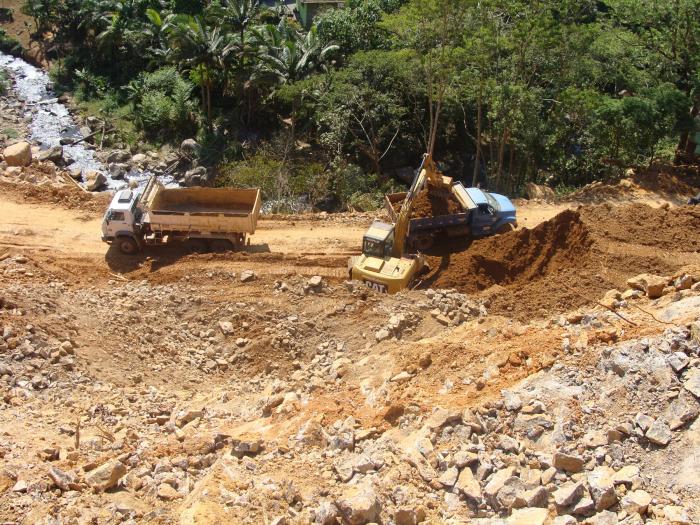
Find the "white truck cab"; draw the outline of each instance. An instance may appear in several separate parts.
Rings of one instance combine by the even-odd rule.
[[[140,222],[141,215],[141,211],[138,207],[138,195],[130,189],[125,189],[117,192],[113,198],[104,216],[102,224],[102,241],[111,243],[118,239],[119,249],[126,253],[131,253],[138,250],[138,246],[136,232],[136,224]]]

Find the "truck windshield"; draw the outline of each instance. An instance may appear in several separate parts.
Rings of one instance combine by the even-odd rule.
[[[106,215],[106,220],[111,221],[124,221],[124,212],[119,211],[109,210]]]
[[[486,192],[484,192],[484,194],[489,204],[494,210],[499,211],[500,211],[500,208],[497,201],[490,193]]]
[[[375,257],[380,257],[380,258],[384,256],[384,247],[382,242],[378,241],[365,237],[363,241],[363,252],[366,256]]]

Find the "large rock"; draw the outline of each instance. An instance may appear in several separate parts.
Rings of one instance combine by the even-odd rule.
[[[582,483],[578,482],[573,484],[566,486],[560,488],[553,493],[554,501],[558,509],[563,509],[577,502],[584,494],[584,487]]]
[[[617,497],[614,488],[615,471],[609,467],[605,466],[601,466],[594,469],[588,476],[588,482],[591,496],[595,504],[595,510],[600,511],[609,508],[617,502]]]
[[[645,437],[651,442],[663,446],[668,445],[672,438],[672,433],[667,423],[663,419],[659,418],[650,426],[645,435]]]
[[[89,170],[84,173],[85,181],[85,186],[87,190],[91,191],[95,191],[101,188],[105,185],[107,180],[106,176],[102,173],[98,171],[94,170]]]
[[[425,511],[421,506],[415,508],[411,507],[403,507],[396,510],[394,516],[394,521],[395,525],[416,525],[424,521],[426,516]]]
[[[37,155],[37,159],[42,162],[46,161],[50,161],[57,165],[63,165],[63,147],[59,145],[50,148],[46,150],[42,151]]]
[[[8,166],[17,166],[22,167],[31,165],[32,160],[31,145],[27,142],[23,141],[7,147],[3,152],[4,159]]]
[[[96,491],[104,491],[116,486],[120,478],[124,476],[127,470],[124,464],[115,459],[104,464],[89,472],[85,477],[85,482]]]
[[[546,508],[524,508],[515,510],[507,520],[506,523],[509,525],[544,525],[548,517],[548,512]]]
[[[580,472],[583,468],[584,463],[581,457],[560,452],[556,452],[553,456],[553,466],[558,469],[573,473]]]
[[[380,518],[381,508],[380,502],[376,494],[372,488],[368,486],[354,486],[347,490],[343,496],[337,500],[336,504],[342,516],[349,525],[363,525],[372,522],[378,522]]]
[[[481,499],[482,495],[481,489],[479,483],[475,478],[470,468],[466,466],[460,473],[455,486],[466,498],[477,502]]]
[[[648,507],[651,502],[651,497],[645,490],[635,490],[627,493],[621,500],[621,508],[629,514],[637,513],[638,514],[642,514],[646,513]]]
[[[687,372],[685,381],[684,381],[683,385],[685,389],[693,394],[696,398],[700,398],[700,368],[694,368]]]
[[[515,474],[515,468],[511,466],[498,471],[491,476],[483,491],[485,497],[495,506],[496,502],[496,497],[498,493],[509,479]]]
[[[206,168],[202,166],[193,169],[186,172],[184,176],[184,185],[189,187],[196,186],[205,186],[208,184],[209,176]]]
[[[191,139],[184,139],[180,146],[180,151],[184,154],[191,156],[197,155],[200,149],[200,145],[195,140],[190,138]]]
[[[668,283],[668,279],[663,277],[651,274],[641,274],[627,280],[627,285],[631,288],[637,289],[645,292],[649,298],[654,299],[662,296],[664,289]]]
[[[130,152],[123,150],[112,150],[108,155],[106,161],[108,163],[125,163],[129,161],[131,157]]]

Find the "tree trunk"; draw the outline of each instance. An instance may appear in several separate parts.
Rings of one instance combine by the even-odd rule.
[[[476,141],[476,147],[474,169],[473,168],[472,186],[476,186],[478,182],[478,177],[480,169],[481,155],[481,139],[482,117],[482,85],[480,84],[477,99],[477,118]]]
[[[501,180],[503,169],[504,153],[505,149],[505,145],[508,140],[509,136],[509,132],[508,128],[505,128],[502,135],[499,147],[498,158],[498,166],[497,171],[496,186],[500,189]]]
[[[694,147],[695,145],[692,134],[688,131],[684,131],[681,135],[676,151],[675,160],[677,164],[684,162],[684,160],[694,155]],[[695,100],[690,112],[691,119],[695,119],[700,112],[700,100]]]
[[[207,119],[210,129],[212,124],[211,97],[211,80],[207,74],[206,88],[207,96]]]

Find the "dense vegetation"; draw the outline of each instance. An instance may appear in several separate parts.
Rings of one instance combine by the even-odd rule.
[[[50,35],[56,78],[85,98],[98,100],[103,111],[134,123],[141,137],[156,143],[196,136],[203,147],[203,160],[218,167],[218,184],[255,184],[263,187],[268,198],[305,194],[312,200],[366,207],[407,167],[415,167],[429,144],[429,122],[439,112],[440,124],[435,141],[435,155],[452,177],[517,194],[527,181],[545,182],[564,188],[620,174],[625,166],[673,157],[677,149],[683,150],[700,105],[700,0],[649,1],[625,0],[347,0],[345,9],[324,12],[306,32],[280,8],[269,9],[252,0],[27,0],[23,10],[35,18],[37,34]]]

